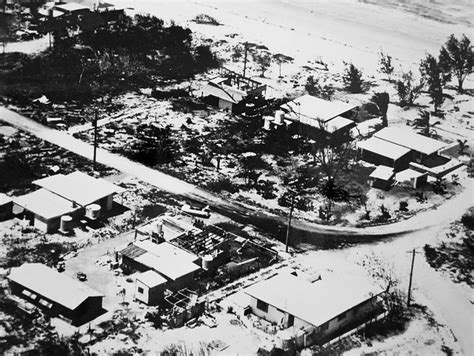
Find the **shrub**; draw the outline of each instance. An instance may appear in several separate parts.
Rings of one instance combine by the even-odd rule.
[[[402,79],[397,81],[396,84],[397,93],[399,98],[399,102],[400,106],[404,107],[405,106],[409,106],[413,105],[415,100],[417,99],[420,94],[423,87],[423,83],[421,82],[415,85],[413,74],[410,70],[409,72],[402,74]]]
[[[199,14],[192,20],[195,22],[199,24],[203,24],[210,25],[219,26],[220,24],[216,19],[206,14]]]
[[[233,183],[230,179],[226,178],[223,178],[217,181],[210,182],[207,184],[207,188],[212,191],[215,192],[220,193],[218,192],[226,191],[230,193],[235,193],[239,191],[239,189],[237,185]]]
[[[469,213],[464,214],[461,219],[461,223],[467,228],[471,230],[474,230],[474,214],[473,212],[469,212]]]
[[[362,76],[362,72],[356,67],[351,63],[344,63],[346,66],[346,68],[343,75],[343,80],[345,84],[347,90],[352,93],[359,93],[363,92],[363,88],[362,87],[363,83]]]

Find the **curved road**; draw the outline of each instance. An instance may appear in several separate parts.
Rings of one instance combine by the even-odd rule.
[[[421,213],[409,219],[388,225],[360,228],[328,226],[295,220],[292,224],[292,237],[295,242],[319,242],[320,247],[331,247],[333,240],[343,243],[370,241],[381,236],[397,235],[420,230],[430,227],[441,218],[450,221],[458,218],[471,206],[472,194],[472,183],[468,188],[462,193],[449,200],[436,209]],[[277,216],[224,199],[196,186],[133,161],[120,155],[97,148],[97,162],[133,176],[162,190],[208,204],[217,211],[239,221],[251,223],[258,226],[263,226],[275,232],[283,228],[287,222],[287,217]],[[4,107],[0,107],[0,120],[28,132],[44,140],[87,158],[92,158],[93,145],[77,139],[65,132],[50,128]],[[315,237],[319,241],[314,241]]]
[[[472,204],[472,179],[467,188],[460,194],[452,198],[436,209],[421,213],[410,219],[389,225],[359,229],[342,227],[329,227],[295,220],[291,238],[299,237],[297,242],[306,242],[314,246],[330,248],[335,246],[334,241],[351,243],[360,242],[372,242],[378,237],[378,242],[372,247],[377,254],[399,266],[409,266],[409,255],[405,252],[410,248],[422,246],[430,241],[443,226],[449,226],[450,222],[459,218]],[[160,189],[189,198],[208,203],[216,210],[237,220],[257,224],[265,224],[267,230],[278,226],[283,227],[286,223],[286,217],[273,216],[261,211],[251,210],[236,203],[225,200],[193,185],[102,149],[98,149],[97,156],[98,162],[138,178]],[[471,298],[466,298],[457,286],[429,267],[424,260],[416,265],[414,285],[418,293],[422,294],[429,308],[435,311],[444,318],[458,339],[465,354],[471,354],[473,349],[471,336],[472,332],[472,321],[465,313],[472,309]],[[49,128],[3,107],[0,107],[0,120],[31,133],[44,140],[87,158],[92,156],[93,149],[91,145],[75,138],[66,133]],[[343,253],[353,251],[356,260],[364,249],[364,243],[345,250],[335,250]],[[393,238],[402,234],[404,238]],[[401,272],[406,278],[406,271]]]

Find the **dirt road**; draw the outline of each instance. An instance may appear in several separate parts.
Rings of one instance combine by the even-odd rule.
[[[393,224],[360,229],[355,228],[319,225],[302,221],[293,221],[292,226],[292,236],[295,242],[319,243],[319,247],[330,247],[332,240],[344,236],[349,239],[340,242],[350,242],[371,241],[375,238],[426,229],[436,221],[451,221],[457,218],[470,207],[472,194],[472,179],[469,186],[460,194],[445,203],[437,209],[419,214],[412,218]],[[150,184],[159,189],[208,204],[216,211],[239,221],[272,228],[284,227],[288,221],[286,217],[271,215],[260,210],[252,210],[235,202],[228,201],[198,187],[156,170],[150,168],[119,155],[111,153],[98,147],[97,156],[97,162],[116,169]],[[91,159],[93,152],[92,145],[77,139],[65,132],[52,129],[4,107],[0,107],[0,120],[31,133],[44,140],[87,158]]]

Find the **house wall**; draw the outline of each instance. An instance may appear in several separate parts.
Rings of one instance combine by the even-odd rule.
[[[360,149],[360,159],[369,163],[380,165],[384,165],[389,167],[393,167],[396,172],[403,170],[408,168],[412,156],[411,152],[405,155],[396,160],[391,159],[371,151]]]
[[[1,205],[0,206],[0,221],[8,219],[12,216],[12,212],[13,202],[8,202],[8,203]]]
[[[250,305],[252,309],[253,314],[270,322],[271,322],[288,327],[288,322],[290,314],[274,306],[268,304],[268,310],[265,312],[257,307],[258,298],[251,297]],[[306,328],[312,326],[312,325],[303,320],[300,319],[295,316],[293,326],[298,329],[302,328]]]
[[[60,219],[59,217],[50,219],[49,220],[42,217],[36,214],[35,214],[33,222],[33,226],[38,229],[46,233],[50,233],[55,231],[59,229],[60,225]]]
[[[218,105],[219,109],[222,109],[228,111],[232,111],[233,103],[219,98]]]
[[[132,259],[127,256],[122,255],[122,257],[120,265],[124,272],[126,273],[130,273],[130,274],[137,271],[140,272],[144,272],[150,269],[150,268],[142,264],[137,262],[136,260]]]
[[[163,300],[164,296],[165,284],[159,285],[152,288],[149,287],[137,279],[135,287],[135,299],[140,301],[148,305],[156,305]],[[139,288],[143,289],[142,293],[139,292]]]
[[[9,281],[10,289],[12,293],[33,304],[51,316],[57,316],[59,315],[69,320],[73,325],[81,325],[81,324],[91,320],[97,316],[102,312],[102,303],[103,297],[90,297],[73,310],[66,307],[40,295],[38,293],[15,282]],[[23,290],[27,290],[37,295],[38,297],[33,299],[23,294]],[[38,302],[42,299],[52,304],[51,308],[47,308]]]

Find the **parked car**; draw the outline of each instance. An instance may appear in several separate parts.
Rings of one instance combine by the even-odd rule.
[[[209,218],[210,216],[210,210],[209,206],[201,207],[187,203],[184,203],[181,208],[182,212],[192,215],[205,218]]]
[[[81,272],[77,272],[76,277],[79,279],[77,280],[83,281],[87,280],[87,275],[85,273]]]

